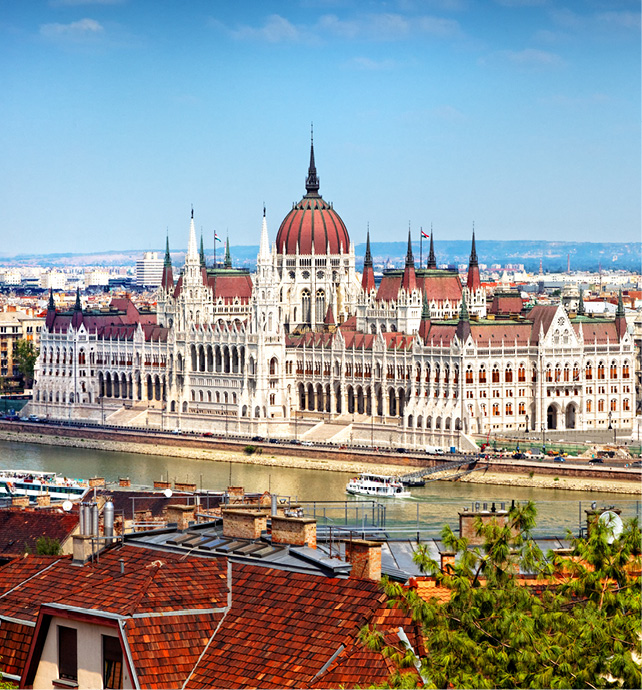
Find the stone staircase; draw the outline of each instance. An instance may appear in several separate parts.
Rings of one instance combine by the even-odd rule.
[[[318,443],[335,442],[341,442],[349,440],[352,427],[352,417],[345,415],[329,421],[321,421],[302,434],[300,438]]]
[[[145,426],[147,414],[147,410],[127,408],[121,408],[105,417],[105,423],[110,425],[123,426]]]

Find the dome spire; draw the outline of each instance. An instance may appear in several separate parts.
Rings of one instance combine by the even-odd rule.
[[[436,259],[434,250],[433,233],[432,223],[431,222],[430,242],[429,255],[427,263],[427,269],[436,269],[437,265],[436,263]]]
[[[474,223],[473,221],[472,241],[472,245],[469,263],[470,267],[478,265],[478,260],[476,251],[475,236]]]
[[[319,189],[319,181],[315,163],[313,137],[313,123],[311,123],[311,138],[310,161],[307,178],[306,179],[306,187],[307,195],[318,195]]]
[[[199,253],[198,253],[196,236],[194,222],[194,217],[193,206],[191,212],[189,235],[188,248],[186,256],[186,263],[190,263],[194,264],[199,262]]]
[[[229,234],[226,240],[226,249],[224,263],[224,267],[228,269],[232,267],[232,263],[230,250],[229,239]]]
[[[412,249],[411,235],[411,231],[409,226],[408,237],[408,245],[406,259],[406,266],[412,265],[414,268],[414,257]]]
[[[364,260],[364,268],[362,278],[362,288],[365,293],[368,293],[376,289],[376,287],[373,269],[373,264],[370,246],[369,225],[368,223],[366,250]]]

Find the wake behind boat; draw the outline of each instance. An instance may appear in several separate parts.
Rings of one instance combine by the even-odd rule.
[[[352,478],[346,486],[346,492],[350,494],[373,497],[390,498],[411,498],[411,492],[406,490],[398,477],[389,475],[380,475],[363,473],[356,477]]]
[[[81,498],[88,489],[88,483],[84,480],[61,477],[52,472],[43,472],[27,470],[0,470],[0,495],[37,497],[48,493],[53,500],[69,500]]]

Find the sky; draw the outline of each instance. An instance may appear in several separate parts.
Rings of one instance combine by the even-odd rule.
[[[125,0],[0,0],[0,254],[162,249],[168,232],[172,248],[186,248],[191,208],[210,248],[214,231],[234,244],[258,244],[264,203],[271,241],[292,205],[304,196],[313,122],[315,157],[323,196],[342,217],[355,244],[363,242],[369,226],[372,241],[402,240],[432,226],[435,239],[468,239],[474,222],[478,239],[534,239],[578,241],[639,241],[641,216],[640,131],[640,2],[634,0]]]

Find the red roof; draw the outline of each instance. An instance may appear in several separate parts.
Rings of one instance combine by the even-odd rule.
[[[233,595],[232,606],[187,684],[189,688],[273,688],[302,687],[309,684],[342,645],[350,645],[355,641],[359,631],[387,599],[375,581],[329,578],[254,566],[233,564]]]
[[[293,254],[297,253],[297,245],[300,254],[311,254],[313,246],[316,254],[333,254],[348,253],[350,246],[350,240],[345,224],[330,204],[326,202],[317,194],[308,194],[298,203],[294,205],[281,224],[276,239],[276,246],[279,253]]]
[[[460,302],[462,295],[462,286],[458,274],[450,271],[421,271],[416,271],[416,285],[429,301],[444,302],[442,301]],[[404,277],[404,272],[398,271],[385,272],[376,295],[378,301],[397,301]],[[409,286],[413,283],[410,279]]]
[[[77,513],[63,513],[56,511],[2,509],[0,513],[0,555],[23,555],[27,549],[35,553],[37,540],[42,537],[58,540],[60,544],[65,542],[78,525],[79,518]]]

